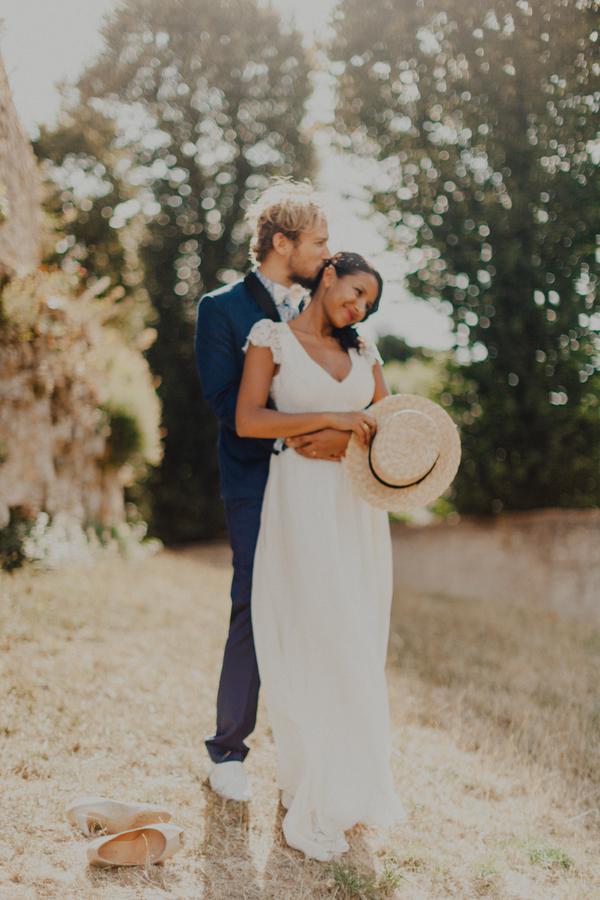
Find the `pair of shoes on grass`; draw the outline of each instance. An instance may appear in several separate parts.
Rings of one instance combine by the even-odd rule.
[[[172,813],[162,806],[148,803],[127,803],[99,796],[85,796],[76,798],[66,809],[67,819],[86,835],[93,837],[87,846],[87,858],[90,865],[109,866],[144,866],[150,864],[161,864],[184,845],[184,833],[181,827],[170,822]],[[107,833],[97,837],[92,836],[97,829]]]

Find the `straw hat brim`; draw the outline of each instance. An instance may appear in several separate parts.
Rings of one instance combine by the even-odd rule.
[[[447,412],[438,404],[428,398],[412,394],[395,394],[383,398],[368,408],[366,412],[375,418],[379,427],[385,418],[400,410],[409,409],[417,410],[431,417],[436,423],[440,440],[439,457],[432,471],[418,484],[397,488],[391,488],[379,483],[370,470],[368,458],[368,449],[361,444],[357,436],[353,434],[346,451],[343,461],[348,478],[359,495],[371,505],[393,512],[405,512],[425,506],[441,496],[453,481],[459,466],[461,457],[461,446],[458,428]]]

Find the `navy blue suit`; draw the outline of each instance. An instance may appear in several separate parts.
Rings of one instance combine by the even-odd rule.
[[[197,365],[204,397],[219,420],[218,452],[222,494],[233,555],[233,576],[231,588],[232,608],[217,697],[217,731],[204,741],[213,762],[244,759],[249,749],[243,740],[254,730],[260,683],[252,634],[250,604],[253,561],[260,523],[260,514],[274,440],[239,437],[235,430],[235,411],[245,355],[242,349],[252,325],[264,317],[279,321],[280,317],[271,295],[254,274],[250,273],[242,280],[205,295],[198,304],[195,341]]]

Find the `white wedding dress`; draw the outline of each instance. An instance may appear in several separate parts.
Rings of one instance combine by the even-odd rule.
[[[251,605],[254,641],[265,704],[276,747],[278,783],[288,810],[282,824],[287,844],[321,860],[349,848],[342,832],[357,823],[387,826],[406,818],[394,788],[390,767],[391,742],[385,665],[392,593],[392,554],[388,514],[367,504],[353,489],[340,462],[305,458],[289,447],[271,459],[254,562]],[[246,343],[270,347],[279,369],[272,382],[271,395],[277,409],[282,412],[357,411],[370,405],[375,387],[372,366],[380,357],[373,343],[349,352],[353,368],[340,383],[311,357],[286,323],[262,319],[252,327]]]

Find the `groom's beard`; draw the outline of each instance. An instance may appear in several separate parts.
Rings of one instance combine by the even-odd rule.
[[[312,292],[316,286],[318,277],[318,273],[315,275],[310,277],[301,275],[294,272],[292,272],[290,277],[293,282],[298,284],[309,291]]]

